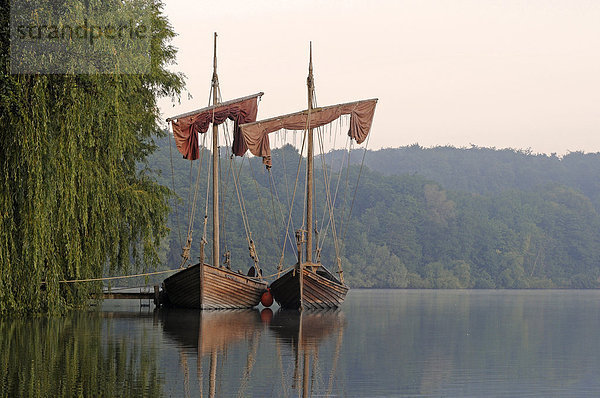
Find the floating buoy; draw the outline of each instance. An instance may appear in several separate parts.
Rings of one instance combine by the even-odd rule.
[[[262,294],[261,299],[261,304],[266,307],[270,307],[273,303],[273,297],[270,291],[270,289],[266,289],[268,290]]]
[[[260,313],[261,322],[269,324],[272,319],[273,315],[273,311],[269,308],[264,308]]]

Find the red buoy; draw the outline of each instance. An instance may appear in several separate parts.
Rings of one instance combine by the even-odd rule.
[[[270,289],[269,289],[261,295],[261,304],[266,307],[270,307],[273,303],[273,297],[270,291]]]

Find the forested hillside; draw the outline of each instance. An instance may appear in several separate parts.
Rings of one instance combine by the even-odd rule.
[[[368,152],[358,188],[354,197],[354,185],[360,172],[360,165],[354,164],[347,170],[332,167],[331,178],[332,193],[337,191],[336,213],[338,217],[337,232],[343,239],[341,251],[346,280],[352,287],[465,288],[597,288],[600,274],[600,222],[599,209],[600,187],[594,176],[600,172],[600,154],[571,153],[563,157],[535,155],[526,151],[500,150],[476,147],[465,149],[446,147],[427,149],[414,145],[409,147]],[[265,274],[272,274],[280,260],[287,217],[287,200],[291,201],[298,163],[298,153],[290,146],[273,151],[272,182],[259,159],[232,160],[223,155],[221,174],[224,185],[224,223],[226,231],[222,243],[231,252],[232,268],[246,270],[250,263],[238,197],[229,170],[230,162],[240,173],[240,185],[251,231]],[[181,248],[187,233],[186,216],[196,171],[172,148],[175,189],[179,196],[177,211],[172,211],[170,219],[171,238],[163,244],[162,259],[171,269],[179,265]],[[172,187],[168,140],[164,139],[150,161],[150,166],[161,171],[160,182]],[[206,168],[202,172],[191,257],[197,258],[206,201]],[[294,200],[294,228],[298,228],[303,209],[303,170],[298,175],[299,187]],[[325,193],[317,182],[317,219],[323,221]],[[323,250],[323,263],[335,270],[333,247],[325,243]],[[341,152],[327,155],[327,161],[339,165]],[[360,163],[363,151],[355,151],[351,156],[351,163]],[[289,249],[283,267],[294,264],[293,251]],[[331,234],[325,223],[319,232]],[[347,215],[351,206],[352,214],[348,222]]]
[[[556,154],[534,154],[528,150],[483,148],[475,146],[468,148],[458,148],[447,146],[427,148],[415,144],[410,146],[369,151],[365,155],[365,164],[373,170],[389,175],[417,174],[431,179],[439,183],[446,189],[484,194],[495,194],[509,189],[530,190],[542,184],[557,183],[571,187],[582,192],[600,207],[600,180],[598,176],[600,169],[600,153],[571,152],[559,158]],[[354,151],[350,158],[351,165],[362,162],[362,151]],[[347,155],[338,152],[327,154],[328,159]]]

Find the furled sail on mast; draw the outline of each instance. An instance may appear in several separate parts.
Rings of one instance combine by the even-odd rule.
[[[269,134],[282,129],[291,130],[301,130],[320,127],[329,123],[344,115],[350,115],[350,127],[347,135],[355,140],[358,144],[362,143],[368,136],[372,123],[377,99],[371,99],[317,108],[251,123],[240,125],[236,133],[237,140],[245,144],[239,147],[239,152],[234,146],[234,153],[238,156],[242,156],[248,148],[252,154],[263,158],[263,162],[267,167],[271,166]],[[242,137],[237,137],[239,133]]]
[[[199,152],[198,133],[206,133],[211,123],[219,125],[229,119],[235,122],[235,129],[233,147],[235,153],[242,151],[243,154],[247,149],[243,141],[240,140],[239,125],[256,121],[258,106],[258,98],[264,94],[262,92],[253,95],[225,102],[180,115],[167,119],[167,122],[171,121],[176,145],[179,151],[185,159],[191,160],[195,160],[199,158]]]

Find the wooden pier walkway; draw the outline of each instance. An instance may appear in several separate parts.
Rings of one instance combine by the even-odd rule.
[[[143,290],[139,288],[111,289],[105,289],[101,295],[93,295],[93,298],[112,299],[126,299],[153,300],[155,305],[158,306],[160,302],[160,289],[158,285],[154,285],[153,290],[145,289]],[[134,291],[137,289],[138,291]]]

